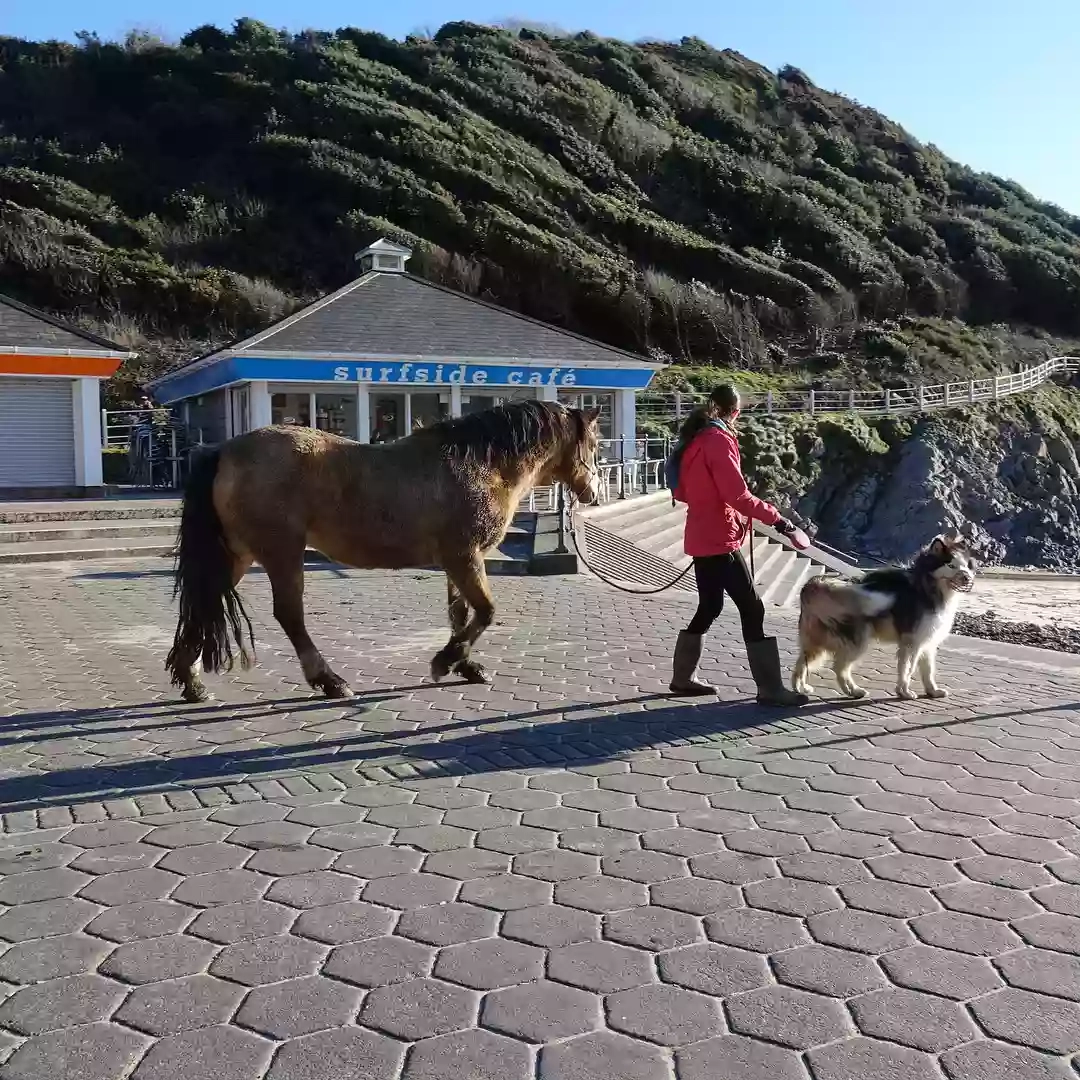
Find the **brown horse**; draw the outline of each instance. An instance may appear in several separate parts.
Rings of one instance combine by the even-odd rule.
[[[207,700],[198,665],[214,673],[232,667],[234,639],[244,667],[253,663],[254,634],[236,587],[253,562],[263,565],[272,586],[274,615],[294,647],[308,683],[331,698],[351,697],[352,689],[329,666],[305,629],[303,602],[305,549],[310,545],[338,563],[374,570],[437,566],[446,571],[451,637],[430,663],[434,680],[454,672],[469,682],[487,682],[483,667],[468,657],[472,646],[493,620],[494,609],[483,557],[503,540],[521,498],[533,486],[564,482],[584,504],[598,498],[598,409],[577,410],[553,402],[523,401],[436,423],[394,443],[369,446],[314,429],[270,426],[231,439],[194,462],[185,493],[176,558],[175,593],[179,598],[179,623],[165,666],[187,702]]]

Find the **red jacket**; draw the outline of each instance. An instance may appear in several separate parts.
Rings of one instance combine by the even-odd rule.
[[[768,525],[774,524],[782,517],[775,507],[751,494],[742,475],[740,453],[736,438],[729,428],[710,425],[695,437],[685,451],[679,464],[678,487],[674,496],[688,507],[684,536],[684,550],[688,556],[697,557],[729,553],[741,547],[750,528],[750,519],[759,520]]]

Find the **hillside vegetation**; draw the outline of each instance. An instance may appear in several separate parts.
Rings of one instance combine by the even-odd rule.
[[[84,34],[79,44],[0,39],[0,291],[88,322],[147,350],[151,369],[210,342],[255,329],[354,274],[353,252],[381,233],[415,246],[414,271],[620,346],[692,364],[806,373],[815,378],[899,382],[1000,370],[1080,336],[1080,220],[1011,183],[957,164],[871,109],[816,87],[795,67],[774,73],[731,51],[718,51],[699,40],[634,45],[592,36],[502,30],[457,22],[402,42],[358,29],[288,34],[242,19],[229,31],[201,26],[172,46],[137,33],[114,45]]]

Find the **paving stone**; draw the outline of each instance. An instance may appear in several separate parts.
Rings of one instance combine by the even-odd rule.
[[[554,797],[543,805],[554,806],[558,802],[565,806],[591,812],[600,812],[625,808],[634,805],[634,799],[632,795],[622,792],[607,790],[573,792],[563,795],[560,801]],[[498,804],[524,810],[539,806],[534,800],[542,793],[536,792],[513,793],[521,798],[512,803],[507,795],[500,795]],[[524,796],[529,795],[529,805],[525,805]],[[492,796],[492,802],[495,802],[496,796]]]
[[[889,882],[860,882],[839,887],[840,896],[851,907],[897,918],[910,918],[940,910],[940,904],[929,889]]]
[[[343,803],[330,803],[321,805],[297,807],[289,812],[287,821],[314,828],[332,826],[363,821],[367,813],[367,808]]]
[[[771,960],[778,981],[791,986],[830,997],[847,998],[883,987],[885,981],[878,967],[869,957],[842,949],[813,945],[779,953]]]
[[[939,1074],[928,1058],[914,1050],[864,1038],[855,1038],[811,1050],[807,1056],[815,1080],[906,1080],[939,1080]]]
[[[682,857],[702,855],[713,851],[722,845],[720,837],[713,833],[701,830],[680,827],[644,832],[641,837],[642,846],[650,850],[660,851]]]
[[[774,859],[735,852],[722,852],[699,856],[691,859],[690,866],[694,876],[722,881],[734,885],[743,885],[777,876],[780,872]]]
[[[1080,918],[1051,912],[1018,920],[1014,925],[1016,932],[1026,944],[1039,948],[1080,955]]]
[[[376,1033],[353,1027],[346,1027],[328,1031],[323,1031],[293,1039],[284,1044],[277,1054],[265,1080],[384,1080],[397,1074],[406,1050],[401,1043]]]
[[[970,839],[942,833],[915,831],[895,835],[892,839],[893,844],[903,852],[922,857],[955,861],[979,856],[980,850]]]
[[[127,983],[138,985],[195,974],[206,970],[217,949],[215,945],[182,934],[127,943],[118,947],[99,968],[102,973]]]
[[[410,873],[419,869],[425,858],[421,853],[403,848],[372,846],[344,852],[337,857],[333,864],[335,871],[367,879],[373,879]]]
[[[601,993],[611,993],[636,987],[653,981],[653,967],[648,953],[607,941],[595,942],[590,941],[573,944],[551,950],[548,959],[548,974],[552,978],[569,985]]]
[[[462,901],[497,910],[508,911],[549,903],[554,889],[550,883],[517,874],[500,874],[469,881],[462,886],[460,896]]]
[[[285,932],[295,917],[295,912],[287,907],[265,901],[247,901],[235,904],[222,905],[202,911],[187,930],[189,934],[222,944],[230,944],[238,941],[271,936]]]
[[[313,942],[289,936],[277,936],[239,942],[228,946],[219,953],[210,966],[210,973],[248,986],[264,985],[316,974],[326,954],[326,948]]]
[[[976,955],[995,956],[1020,946],[1020,941],[1006,924],[992,919],[950,911],[946,911],[920,916],[912,920],[910,925],[917,937],[926,944]]]
[[[324,969],[326,975],[365,987],[373,987],[395,983],[429,975],[436,955],[434,948],[399,937],[385,936],[335,948],[326,962]]]
[[[23,987],[5,999],[0,1006],[0,1024],[12,1031],[24,1035],[34,1035],[60,1028],[73,1027],[107,1019],[125,995],[125,988],[98,975],[84,974]]]
[[[245,865],[245,869],[273,876],[296,875],[326,869],[334,862],[335,853],[331,850],[303,845],[295,845],[288,847],[273,847],[255,851]]]
[[[198,907],[207,907],[259,899],[270,884],[270,878],[245,869],[220,871],[184,878],[171,895],[176,901]]]
[[[19,1046],[3,1067],[3,1080],[121,1080],[130,1074],[130,1069],[143,1053],[150,1040],[146,1037],[113,1024],[96,1023],[84,1026],[55,1031],[29,1039]]]
[[[342,852],[371,847],[378,847],[390,842],[394,835],[394,830],[383,826],[356,823],[316,829],[308,843],[334,851]],[[421,828],[441,829],[441,826],[420,827]],[[427,834],[418,834],[418,839],[422,839]]]
[[[635,832],[643,832],[647,830],[657,830],[675,827],[679,823],[674,813],[634,806],[615,810],[608,810],[601,813],[600,824],[606,827]]]
[[[605,938],[629,946],[655,951],[670,949],[700,941],[703,937],[700,921],[689,914],[654,906],[649,906],[609,914],[604,917],[602,933]]]
[[[271,1060],[273,1044],[260,1036],[229,1026],[216,1026],[187,1032],[162,1039],[153,1046],[132,1076],[132,1080],[202,1080],[260,1080]]]
[[[337,945],[377,937],[389,932],[394,922],[394,913],[387,909],[359,901],[355,901],[321,906],[303,911],[294,924],[292,930],[294,934],[332,945]]]
[[[1037,901],[1042,907],[1059,914],[1073,916],[1080,916],[1080,886],[1069,884],[1058,884],[1052,886],[1036,889],[1032,894],[1033,899]],[[1019,918],[1020,914],[1009,917]]]
[[[157,853],[163,856],[157,863],[157,868],[177,875],[190,876],[243,867],[252,854],[250,850],[233,844],[219,842],[179,848]]]
[[[482,1025],[501,1033],[535,1042],[544,1043],[583,1033],[600,1026],[602,1019],[600,1000],[595,994],[555,982],[542,980],[492,993],[485,998],[480,1018]]]
[[[64,843],[79,848],[98,848],[135,843],[148,836],[151,830],[148,826],[133,821],[107,821],[92,824],[78,825],[63,836]]]
[[[737,888],[717,881],[699,878],[686,878],[659,882],[649,887],[652,904],[696,915],[705,915],[741,906],[741,896]]]
[[[403,910],[423,907],[453,900],[458,890],[458,884],[449,878],[420,872],[413,872],[396,876],[378,878],[367,883],[362,894],[364,900],[371,903]]]
[[[977,881],[1006,888],[1028,889],[1052,883],[1053,878],[1044,867],[1016,859],[985,855],[962,860],[959,865],[966,876]]]
[[[248,995],[236,1017],[238,1023],[261,1034],[277,1039],[290,1038],[347,1024],[356,1015],[362,996],[360,991],[333,980],[316,975],[293,979],[272,985],[255,987]]]
[[[776,857],[809,851],[809,845],[803,837],[789,833],[763,829],[754,829],[725,835],[723,839],[725,846],[732,851],[744,854],[768,857]]]
[[[502,853],[465,848],[433,853],[428,855],[423,864],[425,871],[460,880],[468,880],[505,872],[510,868],[511,857]]]
[[[559,882],[555,887],[554,898],[557,903],[599,913],[623,910],[632,907],[645,905],[648,901],[648,892],[645,886],[639,883],[606,876],[594,876]]]
[[[704,924],[707,935],[711,941],[757,952],[768,953],[809,944],[810,940],[801,920],[791,916],[751,908],[734,910],[705,917]]]
[[[1022,948],[995,959],[995,964],[1007,983],[1015,987],[1033,992],[1066,998],[1080,1003],[1080,957],[1040,949]]]
[[[416,793],[402,788],[390,785],[376,785],[352,789],[343,796],[341,801],[346,804],[355,805],[369,808],[410,803],[416,799]]]
[[[759,954],[706,942],[662,953],[658,959],[660,976],[665,982],[718,997],[728,997],[764,986],[770,981],[765,960]]]
[[[478,990],[491,990],[533,981],[543,976],[545,955],[542,949],[513,941],[487,939],[448,947],[440,951],[433,973],[436,977]]]
[[[73,896],[92,879],[90,875],[67,867],[53,867],[53,868],[8,876],[0,879],[0,905],[12,906]]]
[[[749,884],[742,890],[747,903],[754,907],[803,918],[830,910],[838,909],[843,906],[839,896],[833,888],[816,882],[795,880],[788,878],[778,878]]]
[[[606,1007],[609,1026],[626,1034],[649,1040],[668,1047],[675,1047],[713,1037],[723,1030],[718,1004],[714,999],[672,985],[652,984],[613,994],[607,998]]]
[[[463,1029],[475,1025],[479,998],[473,991],[429,978],[416,978],[405,982],[379,987],[371,991],[365,1000],[360,1019],[363,1024],[400,1039],[412,1041]]]
[[[1040,907],[1026,892],[980,883],[962,883],[934,889],[936,897],[949,910],[1005,921],[1039,913]]]
[[[678,1051],[676,1057],[679,1080],[806,1080],[806,1073],[796,1052],[737,1035],[724,1035]]]
[[[833,1000],[790,988],[775,986],[752,991],[730,999],[726,1003],[730,1026],[734,1032],[796,1049],[805,1050],[847,1036],[851,1030],[843,1008]]]
[[[600,866],[600,860],[598,856],[580,852],[557,850],[543,850],[515,856],[513,860],[513,869],[516,874],[551,882],[563,881],[596,874]],[[501,866],[500,872],[506,868]]]
[[[981,957],[925,946],[915,946],[886,954],[879,960],[890,979],[899,986],[959,1000],[966,1000],[1000,989],[1002,982],[989,961]]]
[[[905,923],[901,920],[851,908],[846,908],[811,916],[807,921],[807,926],[813,939],[821,944],[872,954],[880,954],[914,945],[916,940]]]
[[[31,984],[68,976],[93,972],[101,961],[111,950],[111,944],[80,934],[73,934],[29,941],[14,945],[0,953],[0,980],[13,984]]]
[[[327,870],[285,876],[274,881],[265,895],[267,900],[294,908],[305,909],[355,901],[362,885],[353,877]]]
[[[397,925],[396,934],[435,946],[443,946],[492,937],[499,920],[496,912],[465,903],[450,903],[404,912]]]
[[[230,837],[231,829],[218,823],[206,821],[191,821],[172,825],[168,825],[141,832],[139,837],[134,836],[134,831],[122,840],[112,839],[111,843],[126,842],[143,837],[146,843],[161,847],[176,848],[200,844],[214,843]],[[129,822],[115,822],[111,825],[135,825]],[[68,837],[66,842],[74,842]],[[142,826],[137,827],[142,830]]]
[[[102,910],[97,905],[77,897],[61,898],[24,904],[7,910],[0,914],[0,939],[12,942],[18,942],[53,936],[72,934],[82,930]]]
[[[402,1080],[531,1080],[534,1074],[532,1056],[528,1048],[519,1041],[484,1030],[470,1030],[422,1040],[412,1047]],[[372,1073],[371,1080],[383,1080],[383,1076]],[[363,1074],[356,1080],[367,1080],[367,1074]],[[354,1080],[350,1074],[340,1080]],[[298,1076],[296,1080],[307,1080]]]
[[[1076,1053],[1080,1045],[1080,1008],[1075,1004],[1058,997],[1052,997],[1015,988],[1008,988],[971,1002],[970,1007],[975,1017],[987,1034],[1003,1041],[1027,1046],[1032,1049],[1060,1055]]]
[[[488,850],[514,855],[551,848],[555,848],[556,833],[549,830],[533,828],[526,826],[508,826],[508,827],[485,830],[476,834],[476,846]],[[465,846],[463,842],[451,846],[458,847]],[[466,844],[472,834],[465,838]]]
[[[948,1051],[941,1056],[941,1064],[948,1080],[1020,1080],[1074,1080],[1075,1075],[1064,1062],[1024,1048],[1011,1046],[999,1042],[979,1041]]]
[[[114,872],[151,866],[163,860],[167,854],[165,850],[143,843],[136,842],[90,849],[78,853],[71,863],[72,869],[94,874]],[[62,845],[54,845],[55,848],[62,848],[72,855],[74,850]]]
[[[538,1080],[624,1080],[671,1080],[673,1073],[667,1056],[661,1047],[606,1031],[600,1031],[544,1047],[540,1050]]]
[[[115,1014],[115,1019],[135,1029],[154,1036],[165,1036],[228,1022],[245,994],[243,988],[207,975],[196,975],[173,980],[158,982],[138,987]]]
[[[603,874],[648,884],[688,876],[689,870],[685,859],[658,851],[640,850],[633,850],[614,855],[606,856],[602,861]]]
[[[151,900],[110,907],[88,924],[87,932],[117,942],[125,942],[180,933],[198,915],[198,910],[168,900]]]
[[[979,1033],[962,1007],[946,998],[906,990],[884,989],[855,999],[850,1004],[851,1012],[857,1026],[864,1035],[931,1053],[939,1053],[977,1038]]]
[[[1036,863],[1047,863],[1063,857],[1063,849],[1051,840],[1005,833],[975,837],[975,842],[987,854]]]
[[[547,948],[554,948],[579,942],[599,939],[601,921],[599,916],[581,910],[554,904],[548,904],[506,912],[501,928],[501,936]]]

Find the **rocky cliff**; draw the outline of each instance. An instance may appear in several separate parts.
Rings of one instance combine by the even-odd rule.
[[[816,525],[820,539],[843,550],[888,560],[907,558],[937,532],[953,527],[972,540],[985,563],[1080,571],[1080,399],[1075,388],[1054,387],[1007,403],[911,417],[746,418],[742,440],[750,485]]]

